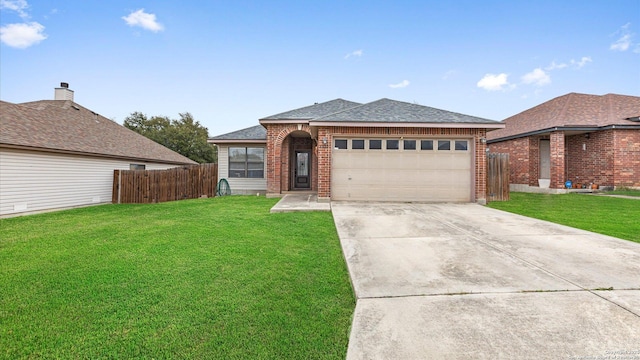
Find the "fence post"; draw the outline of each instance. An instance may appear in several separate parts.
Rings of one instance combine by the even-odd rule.
[[[120,204],[120,191],[121,187],[120,180],[120,170],[114,170],[114,176],[112,188],[112,203]]]

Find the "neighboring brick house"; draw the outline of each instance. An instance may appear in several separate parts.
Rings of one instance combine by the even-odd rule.
[[[488,147],[492,153],[510,153],[510,181],[512,188],[537,187],[564,188],[566,180],[586,185],[594,184],[609,187],[640,187],[640,97],[613,94],[595,95],[571,93],[553,99],[504,120],[506,128],[488,133]]]
[[[17,104],[0,101],[0,216],[11,216],[36,212],[111,202],[114,169],[164,169],[197,163],[78,104],[73,101],[73,91],[68,89],[68,85],[64,83],[55,90],[55,100],[44,100]]]
[[[486,131],[505,127],[499,122],[409,103],[384,99],[365,104],[337,99],[259,119],[265,134],[254,127],[210,138],[209,142],[219,145],[220,178],[229,178],[232,192],[236,183],[241,193],[266,191],[267,196],[277,196],[290,191],[307,191],[316,192],[320,201],[338,200],[423,201],[486,202]],[[264,188],[256,186],[263,180]]]

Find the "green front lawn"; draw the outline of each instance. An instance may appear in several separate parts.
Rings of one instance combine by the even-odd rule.
[[[640,197],[640,190],[629,189],[627,188],[621,188],[623,189],[618,189],[613,191],[609,191],[602,193],[605,194],[620,195],[631,196]]]
[[[570,193],[559,195],[522,193],[510,193],[510,201],[502,202],[491,202],[488,206],[494,208],[570,226],[637,242],[640,242],[640,200]]]
[[[300,359],[313,358],[341,359],[345,357],[352,315],[355,302],[331,214],[327,212],[268,214],[276,200],[262,197],[225,197],[145,205],[108,205],[61,212],[0,220],[0,358],[148,358]]]

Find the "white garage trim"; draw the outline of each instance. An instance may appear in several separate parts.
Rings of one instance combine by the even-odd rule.
[[[474,202],[474,138],[440,137],[415,137],[411,136],[395,137],[349,137],[336,135],[333,139],[331,178],[331,200],[384,201],[455,202]]]

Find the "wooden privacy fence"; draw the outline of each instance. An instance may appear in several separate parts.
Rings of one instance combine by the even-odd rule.
[[[178,167],[165,170],[114,170],[114,174],[112,198],[112,203],[153,203],[215,196],[218,174],[218,164],[202,164],[200,165]]]
[[[503,153],[489,153],[487,157],[487,202],[494,201],[509,201],[509,154]]]

